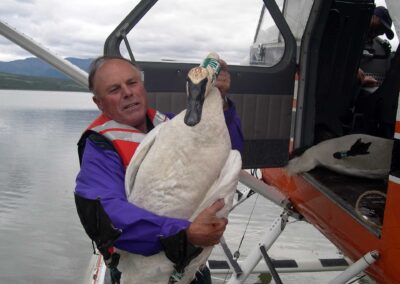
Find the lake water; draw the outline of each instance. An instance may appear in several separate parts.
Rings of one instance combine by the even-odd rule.
[[[92,251],[91,243],[81,227],[75,208],[73,196],[76,175],[79,170],[79,166],[76,145],[81,133],[98,114],[89,93],[0,90],[0,194],[0,283],[81,283],[87,267]],[[230,222],[225,236],[231,249],[236,251],[249,221],[249,225],[240,252],[244,256],[248,251],[263,235],[263,231],[282,210],[255,194],[230,215]],[[270,250],[271,257],[279,259],[296,258],[305,260],[330,257],[339,257],[337,250],[310,225],[302,222],[292,222]],[[338,272],[294,275],[282,275],[283,283],[322,283],[334,277]],[[213,254],[217,258],[221,256],[221,250],[218,246]]]
[[[1,90],[0,95],[0,155],[1,159],[0,170],[0,251],[2,256],[0,260],[0,283],[80,283],[91,254],[91,244],[85,237],[75,210],[73,195],[76,175],[79,169],[79,165],[76,148],[76,143],[83,129],[98,114],[88,93],[13,91]]]

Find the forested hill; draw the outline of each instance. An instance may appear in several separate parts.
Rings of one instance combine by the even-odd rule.
[[[35,90],[47,90],[70,91],[87,91],[86,87],[81,87],[64,74],[57,70],[49,64],[38,58],[34,57],[6,62],[4,61],[0,61],[0,89],[12,89]],[[93,59],[66,58],[66,60],[85,71],[87,71],[92,60]]]
[[[29,76],[12,74],[8,73],[0,72],[0,89],[30,90],[43,90],[66,91],[78,91],[87,92],[88,89],[79,85],[71,80],[67,80],[55,78]]]
[[[12,74],[29,76],[42,77],[46,77],[64,79],[69,79],[67,76],[39,58],[33,57],[28,58],[6,62],[4,61],[0,61],[0,72],[8,73]],[[76,66],[85,71],[88,71],[90,63],[92,62],[92,59],[86,59],[74,58],[70,57],[65,59]]]

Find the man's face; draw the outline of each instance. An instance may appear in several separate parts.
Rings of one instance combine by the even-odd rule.
[[[112,59],[104,62],[97,71],[94,78],[94,91],[95,95],[93,98],[99,109],[108,117],[120,123],[132,126],[144,132],[147,132],[146,122],[147,96],[141,76],[140,72],[128,62],[117,59]]]

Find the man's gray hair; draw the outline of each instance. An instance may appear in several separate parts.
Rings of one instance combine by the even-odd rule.
[[[140,71],[139,67],[134,63],[128,59],[122,57],[114,56],[102,56],[95,58],[90,65],[89,70],[88,82],[89,90],[94,93],[94,78],[99,68],[107,61],[116,59],[126,61],[139,71]]]

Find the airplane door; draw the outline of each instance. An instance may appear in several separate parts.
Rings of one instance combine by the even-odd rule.
[[[165,0],[160,2],[143,0],[135,8],[111,34],[107,39],[104,49],[104,54],[131,57],[142,69],[146,88],[148,92],[150,105],[163,112],[179,112],[185,108],[185,86],[187,72],[196,65],[211,51],[215,51],[228,63],[231,76],[231,88],[229,97],[233,100],[241,120],[245,143],[244,150],[242,154],[243,168],[279,167],[287,164],[290,139],[296,63],[296,41],[283,15],[284,0],[246,1],[211,1],[184,1],[188,11],[193,10],[193,14],[178,15],[180,1]],[[150,58],[149,53],[163,44],[159,61]],[[240,58],[234,55],[234,50],[241,50],[244,55]],[[269,35],[277,40],[271,41],[262,38]],[[151,26],[153,34],[149,35],[146,26]],[[163,17],[165,21],[155,21]],[[142,46],[152,40],[150,45]],[[206,22],[212,25],[207,27]]]

